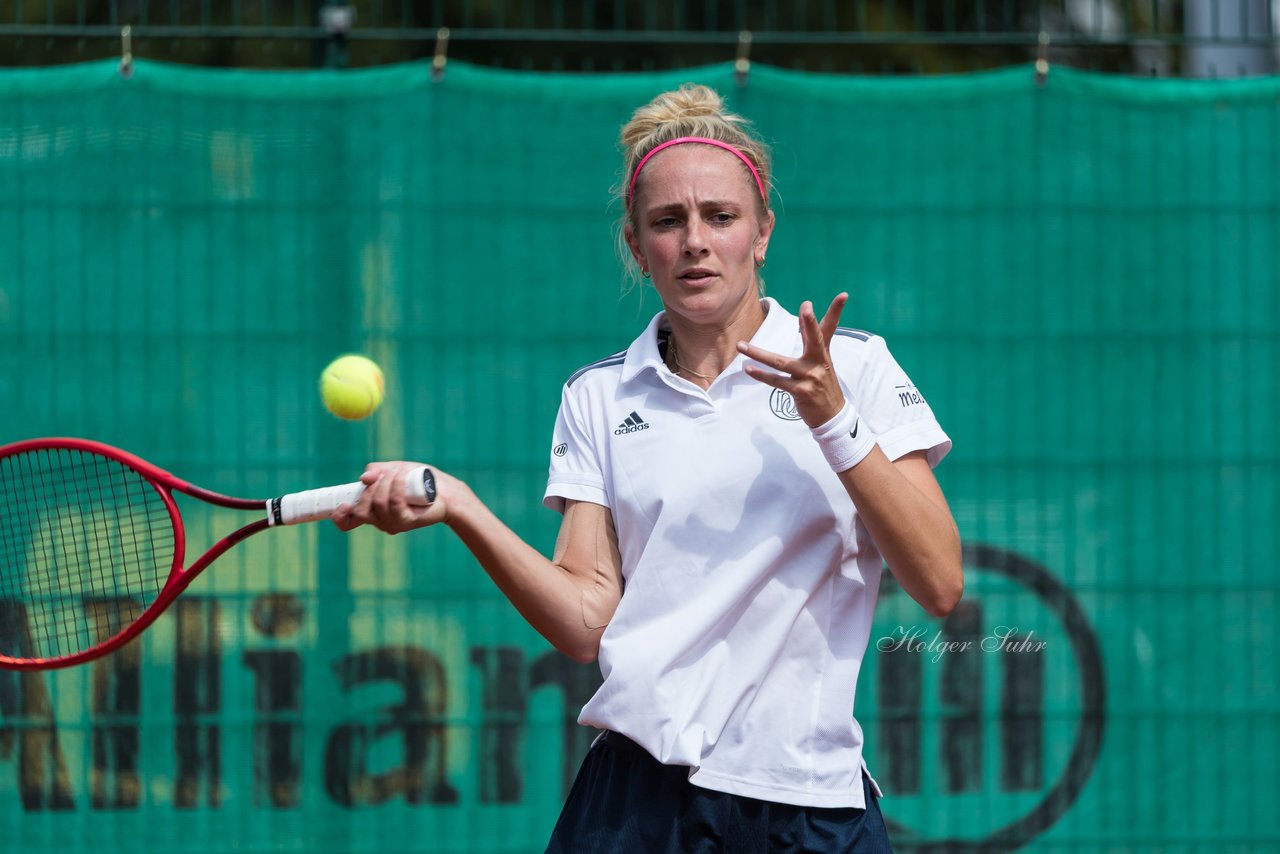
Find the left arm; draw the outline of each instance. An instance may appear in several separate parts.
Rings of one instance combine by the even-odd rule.
[[[899,583],[922,607],[935,616],[945,616],[956,606],[964,589],[959,532],[923,450],[910,453],[891,463],[877,445],[859,462],[837,473],[866,527]],[[839,294],[819,323],[809,301],[801,305],[800,322],[804,351],[797,359],[777,355],[743,342],[738,345],[741,353],[781,373],[767,371],[749,364],[744,370],[756,380],[791,393],[801,417],[813,429],[829,423],[844,409],[845,401],[828,349],[848,294]]]
[[[838,474],[863,521],[894,575],[905,591],[932,615],[941,617],[950,614],[964,591],[959,533],[943,493],[927,461],[925,451],[914,451],[891,463],[877,446],[862,462]]]

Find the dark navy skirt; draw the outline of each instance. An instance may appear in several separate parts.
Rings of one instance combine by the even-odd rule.
[[[577,776],[546,850],[550,854],[696,854],[707,852],[742,854],[881,854],[892,851],[883,817],[864,774],[863,783],[867,809],[805,807],[776,803],[704,789],[689,782],[689,767],[662,765],[641,747],[618,733],[608,732],[592,746]]]

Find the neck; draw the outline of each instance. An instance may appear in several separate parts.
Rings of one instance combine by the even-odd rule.
[[[765,314],[762,301],[752,298],[723,324],[698,324],[668,310],[667,317],[672,329],[667,351],[667,366],[673,372],[698,384],[707,385],[726,369],[738,355],[737,342],[750,340],[763,322]]]

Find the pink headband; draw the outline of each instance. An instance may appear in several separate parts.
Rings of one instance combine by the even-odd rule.
[[[635,168],[631,180],[627,200],[629,208],[633,200],[636,181],[645,164],[657,153],[669,147],[686,143],[698,143],[710,145],[729,151],[740,159],[750,171],[767,206],[767,196],[761,179],[755,167],[747,157],[737,148],[727,143],[714,139],[702,137],[680,137],[658,145],[646,154]]]

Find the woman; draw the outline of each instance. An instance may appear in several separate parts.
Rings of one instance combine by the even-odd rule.
[[[457,533],[521,614],[557,648],[582,663],[598,659],[605,680],[579,719],[605,731],[589,752],[554,832],[548,851],[884,851],[889,846],[852,709],[860,662],[865,654],[883,558],[905,590],[933,615],[946,615],[957,603],[963,586],[958,533],[932,470],[951,444],[877,336],[837,327],[847,294],[836,296],[819,321],[808,301],[795,317],[759,291],[773,226],[767,150],[706,87],[685,86],[640,108],[622,132],[626,168],[618,192],[624,211],[621,233],[629,258],[660,296],[664,309],[627,350],[581,369],[567,381],[555,429],[546,504],[564,515],[554,554],[549,562],[501,523],[461,481],[437,470],[438,499],[427,509],[406,504],[400,483],[409,463],[372,464],[363,476],[368,491],[337,519],[344,530],[367,522],[391,533],[442,522]]]

